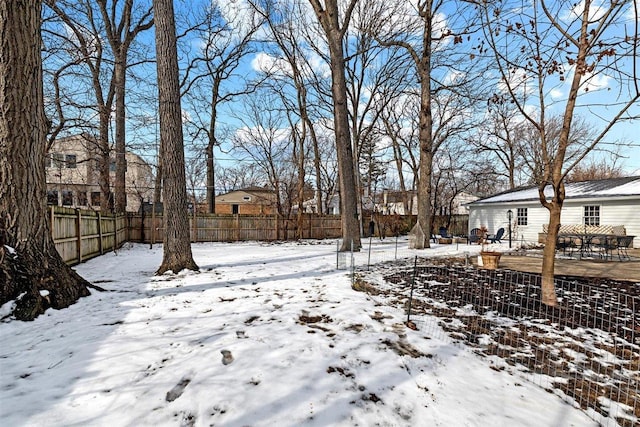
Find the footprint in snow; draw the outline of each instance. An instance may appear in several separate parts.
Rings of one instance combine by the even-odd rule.
[[[185,389],[192,379],[188,378],[183,378],[167,393],[165,398],[167,402],[171,402],[179,398],[183,393]]]

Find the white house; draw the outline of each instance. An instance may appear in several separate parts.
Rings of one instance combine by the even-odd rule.
[[[403,192],[397,191],[385,190],[382,195],[382,199],[381,203],[376,203],[376,211],[391,215],[395,214],[400,215],[405,215],[409,213],[405,212],[404,203],[404,197]],[[465,215],[469,214],[468,205],[469,203],[478,199],[478,197],[466,192],[461,192],[456,194],[452,201],[451,206],[444,207],[435,214],[445,215],[449,214],[454,215]],[[411,191],[406,193],[409,197],[410,214],[417,215],[418,211],[417,191]],[[448,212],[450,208],[451,212]]]
[[[338,193],[333,193],[329,198],[324,214],[335,215],[340,215],[340,197]],[[304,201],[303,203],[304,213],[315,213],[319,212],[317,200],[315,196],[313,197],[315,198]]]
[[[624,226],[627,235],[637,236],[632,243],[635,248],[640,248],[640,176],[587,181],[566,184],[566,195],[561,216],[561,225],[575,224],[605,226]],[[485,226],[490,233],[495,233],[501,227],[505,227],[505,238],[508,238],[508,210],[512,211],[512,238],[515,242],[529,244],[538,242],[538,234],[543,232],[543,228],[549,221],[549,212],[540,204],[537,187],[533,186],[508,191],[475,201],[469,204],[469,230]],[[549,186],[544,193],[548,197],[552,197],[552,190]]]

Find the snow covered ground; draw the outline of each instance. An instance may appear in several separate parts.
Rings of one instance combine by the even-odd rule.
[[[193,244],[194,257],[202,271],[153,276],[162,259],[162,246],[130,245],[76,267],[80,274],[109,292],[97,292],[62,311],[49,310],[33,322],[4,321],[0,326],[0,425],[7,426],[460,426],[590,426],[597,423],[556,396],[505,371],[493,370],[490,361],[447,339],[445,333],[430,333],[438,328],[435,318],[428,328],[410,329],[404,326],[405,314],[385,301],[384,295],[372,296],[351,290],[349,272],[335,268],[346,260],[336,255],[336,241],[296,243]],[[397,255],[393,240],[375,243],[372,260],[412,255],[403,241]],[[428,254],[477,253],[479,246],[436,245]],[[366,251],[356,254],[356,264],[366,264],[370,254]]]

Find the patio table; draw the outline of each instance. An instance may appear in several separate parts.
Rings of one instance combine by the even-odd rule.
[[[558,235],[559,238],[568,239],[570,243],[571,247],[578,248],[580,254],[580,258],[584,258],[586,255],[591,256],[593,252],[593,243],[596,238],[599,242],[606,239],[607,234],[595,233],[563,233]]]
[[[580,254],[580,258],[587,256],[592,256],[597,249],[601,257],[605,259],[611,259],[613,250],[618,250],[618,255],[620,260],[629,258],[626,253],[626,249],[635,236],[620,235],[596,233],[562,233],[558,235],[558,240],[563,239],[563,248],[570,247],[578,248]]]

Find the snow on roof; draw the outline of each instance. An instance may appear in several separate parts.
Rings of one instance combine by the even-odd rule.
[[[614,197],[640,197],[640,176],[586,181],[567,183],[565,187],[566,193],[566,199],[613,198]],[[522,201],[531,201],[539,199],[537,186],[528,187],[510,190],[470,203],[470,205]],[[552,198],[553,192],[551,186],[545,187],[545,194],[548,198]]]

